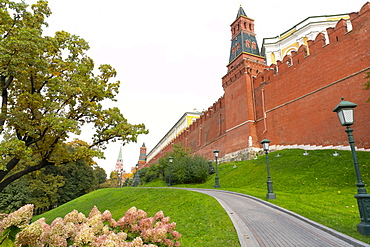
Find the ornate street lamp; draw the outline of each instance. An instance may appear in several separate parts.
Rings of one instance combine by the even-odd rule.
[[[173,157],[169,157],[169,162],[170,164],[168,169],[169,173],[168,178],[169,179],[168,186],[172,186],[171,179],[171,168],[173,160]]]
[[[357,178],[357,194],[354,196],[357,200],[361,221],[357,226],[359,233],[363,235],[370,235],[370,196],[365,189],[365,185],[362,180],[359,168],[355,149],[354,140],[352,133],[354,131],[350,127],[354,122],[354,108],[358,105],[349,101],[345,101],[342,97],[342,101],[337,105],[333,111],[337,113],[339,119],[342,126],[346,126],[345,132],[347,133],[350,146],[356,174]]]
[[[268,161],[268,157],[269,145],[270,141],[267,139],[263,139],[261,143],[263,146],[263,150],[265,151],[266,157],[266,165],[268,177],[267,178],[267,186],[268,192],[266,196],[267,199],[276,199],[276,196],[273,191],[272,180],[271,181],[270,170]]]
[[[216,170],[215,183],[214,188],[220,188],[219,182],[218,171],[218,159],[217,161],[219,153],[219,151],[217,150],[215,150],[213,151],[216,163]]]
[[[139,166],[140,165],[136,164],[136,171],[134,175],[134,182],[133,186],[136,187],[138,186],[139,182],[138,168]]]

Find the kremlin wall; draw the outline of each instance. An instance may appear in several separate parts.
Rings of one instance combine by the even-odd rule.
[[[254,27],[254,20],[246,16],[241,6],[235,21],[231,24],[232,40],[227,74],[222,79],[224,95],[200,115],[200,117],[180,133],[158,152],[149,158],[143,167],[154,163],[167,152],[171,151],[175,143],[191,149],[191,153],[203,155],[207,158],[213,159],[213,150],[220,150],[220,161],[245,160],[252,158],[261,150],[261,141],[265,138],[269,139],[271,149],[293,148],[316,149],[332,148],[341,149],[348,148],[347,135],[333,110],[343,97],[347,101],[356,102],[354,131],[355,145],[360,150],[370,150],[370,102],[366,102],[370,95],[370,91],[364,89],[364,85],[370,78],[365,78],[370,70],[370,5],[368,1],[359,11],[349,14],[349,20],[341,19],[337,21],[323,33],[318,33],[314,39],[306,41],[288,55],[270,65],[266,65],[264,54],[260,54],[255,40]]]

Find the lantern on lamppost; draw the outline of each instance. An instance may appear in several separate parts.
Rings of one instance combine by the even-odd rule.
[[[354,124],[354,108],[358,105],[348,101],[344,101],[343,97],[342,100],[334,109],[333,112],[336,112],[342,126],[346,126],[346,132],[348,136],[348,141],[350,145],[357,180],[356,184],[358,188],[355,197],[357,200],[361,221],[357,226],[359,233],[363,235],[370,235],[370,196],[367,192],[365,188],[365,184],[363,183],[361,175],[358,164],[354,142],[354,139],[352,134],[353,130],[349,127]]]
[[[214,155],[216,164],[216,168],[215,183],[214,188],[220,188],[219,182],[218,169],[218,159],[219,151],[217,150],[215,150],[213,151]]]
[[[265,152],[266,157],[266,161],[267,177],[267,185],[268,193],[266,194],[266,198],[269,199],[276,199],[276,195],[274,194],[273,189],[272,183],[273,183],[271,179],[270,173],[270,169],[268,161],[268,157],[269,145],[270,141],[267,139],[263,139],[261,143]]]

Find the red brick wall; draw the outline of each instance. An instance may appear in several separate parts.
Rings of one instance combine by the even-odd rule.
[[[220,155],[224,155],[226,151],[225,150],[226,145],[225,144],[225,102],[224,97],[221,98],[205,111],[201,118],[197,119],[197,121],[190,126],[188,131],[184,131],[183,134],[188,139],[187,143],[182,142],[182,145],[190,148],[193,153],[196,154],[202,155],[210,159],[214,158],[213,157],[213,151],[216,149],[220,151]]]
[[[367,82],[366,72],[370,71],[370,3],[366,3],[360,12],[350,14],[353,29],[347,33],[346,21],[342,20],[333,28],[328,28],[329,41],[328,45],[323,34],[319,34],[314,41],[308,41],[308,48],[302,45],[298,51],[269,67],[260,63],[259,59],[236,59],[229,67],[229,72],[221,79],[225,94],[185,131],[175,139],[173,143],[177,143],[190,148],[194,154],[200,154],[212,160],[213,150],[219,149],[220,157],[249,147],[248,138],[252,135],[252,147],[260,147],[260,141],[265,138],[269,139],[272,145],[302,144],[307,145],[348,145],[345,127],[341,126],[333,110],[343,97],[348,101],[358,104],[355,110],[354,136],[357,147],[370,148],[370,103],[365,102],[370,95],[370,91],[363,90],[363,84]],[[159,157],[168,151],[172,150],[172,143],[157,156]]]
[[[342,97],[359,105],[355,110],[354,138],[358,147],[370,148],[370,103],[365,103],[370,93],[363,90],[363,85],[366,81],[365,76],[365,71],[370,71],[370,45],[369,20],[370,12],[368,3],[362,10],[359,15],[351,15],[353,30],[348,33],[345,20],[338,21],[337,27],[328,29],[329,44],[325,46],[324,35],[318,35],[315,41],[309,41],[309,48],[310,54],[306,57],[305,46],[291,56],[284,57],[283,62],[278,63],[277,74],[272,70],[266,71],[263,75],[259,75],[255,81],[258,122],[257,127],[258,133],[261,139],[261,133],[264,129],[262,102],[263,89],[265,93],[265,102],[267,129],[265,133],[266,137],[271,140],[271,144],[281,144],[342,145],[348,145],[344,128],[340,125],[336,115],[332,111]],[[292,61],[292,65],[288,66],[287,61]]]

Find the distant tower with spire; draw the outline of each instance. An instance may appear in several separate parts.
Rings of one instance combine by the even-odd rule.
[[[119,153],[116,164],[115,169],[114,171],[117,172],[122,172],[123,170],[123,166],[122,151],[122,147],[120,147]]]
[[[147,158],[147,149],[145,145],[145,143],[143,143],[142,147],[140,149],[139,162],[138,160],[139,169],[143,167],[144,166],[145,166]]]

